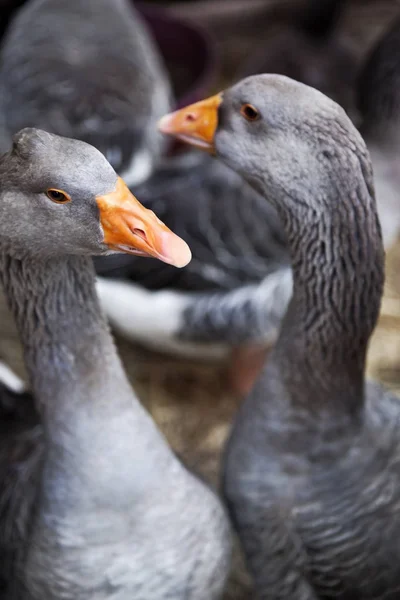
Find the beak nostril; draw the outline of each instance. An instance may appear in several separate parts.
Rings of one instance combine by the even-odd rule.
[[[145,231],[139,228],[134,228],[133,231],[134,234],[140,237],[144,240],[147,240],[147,237]]]
[[[185,118],[186,121],[189,122],[195,122],[196,120],[196,116],[192,113],[188,113]]]

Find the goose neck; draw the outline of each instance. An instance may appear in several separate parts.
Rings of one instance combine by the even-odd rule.
[[[44,420],[56,415],[62,420],[66,417],[65,411],[82,410],[82,406],[94,403],[98,409],[109,406],[116,410],[117,403],[132,405],[133,395],[119,360],[105,319],[99,306],[95,290],[95,276],[91,258],[75,257],[39,259],[34,257],[15,259],[4,250],[0,252],[1,262],[1,277],[8,302],[11,308],[24,349],[26,365],[33,391]]]
[[[133,393],[118,356],[106,322],[100,309],[95,291],[95,276],[91,258],[80,257],[57,258],[45,260],[29,259],[17,260],[0,251],[0,272],[8,301],[14,315],[25,352],[25,360],[44,431],[46,455],[42,484],[42,498],[44,510],[57,515],[70,507],[86,511],[88,505],[122,502],[123,510],[132,510],[132,500],[147,490],[163,474],[174,468],[174,456],[152,420]]]
[[[293,271],[293,295],[273,357],[290,389],[290,396],[296,400],[322,406],[330,404],[356,410],[363,404],[365,362],[368,343],[378,317],[384,281],[384,255],[372,184],[360,176],[352,179],[353,185],[346,185],[345,179],[329,186],[331,196],[312,206],[299,202],[300,209],[284,215]]]

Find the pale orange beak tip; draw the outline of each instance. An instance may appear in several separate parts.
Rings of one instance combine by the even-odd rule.
[[[178,268],[184,267],[191,261],[192,255],[189,247],[185,241],[172,232],[165,231],[161,234],[160,241],[160,253],[164,261]]]
[[[215,141],[214,139],[218,125],[218,108],[222,101],[222,94],[216,94],[216,95],[168,114],[161,118],[158,123],[158,130],[164,134],[175,136],[178,139],[204,150],[214,152]]]
[[[104,233],[103,243],[111,249],[141,256],[148,256],[156,258],[179,268],[186,266],[191,261],[191,252],[186,242],[171,231],[153,212],[142,205],[130,191],[122,179],[118,178],[115,190],[104,195],[96,196],[97,205],[99,209],[100,222]]]
[[[157,126],[159,131],[164,134],[173,134],[173,129],[171,126],[175,113],[171,113],[162,117],[158,122]]]

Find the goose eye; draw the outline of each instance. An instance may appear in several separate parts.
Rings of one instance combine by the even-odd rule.
[[[260,114],[258,110],[252,105],[247,103],[242,105],[241,110],[241,114],[246,120],[251,121],[255,121],[259,119],[260,118]]]
[[[71,198],[67,193],[57,189],[48,189],[46,193],[50,200],[54,201],[52,202],[63,204],[71,201]]]

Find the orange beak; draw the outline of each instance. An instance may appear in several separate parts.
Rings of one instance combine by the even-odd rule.
[[[215,150],[214,143],[214,139],[218,124],[218,108],[222,101],[222,94],[217,94],[205,100],[196,103],[165,116],[158,122],[158,128],[162,133],[172,135],[184,142],[213,153]]]
[[[119,176],[115,191],[96,197],[100,215],[100,220],[104,233],[104,242],[110,249],[136,255],[153,257],[177,267],[183,267],[191,261],[191,252],[186,242],[176,235],[149,210],[144,207],[140,203],[130,191],[123,180]]]

